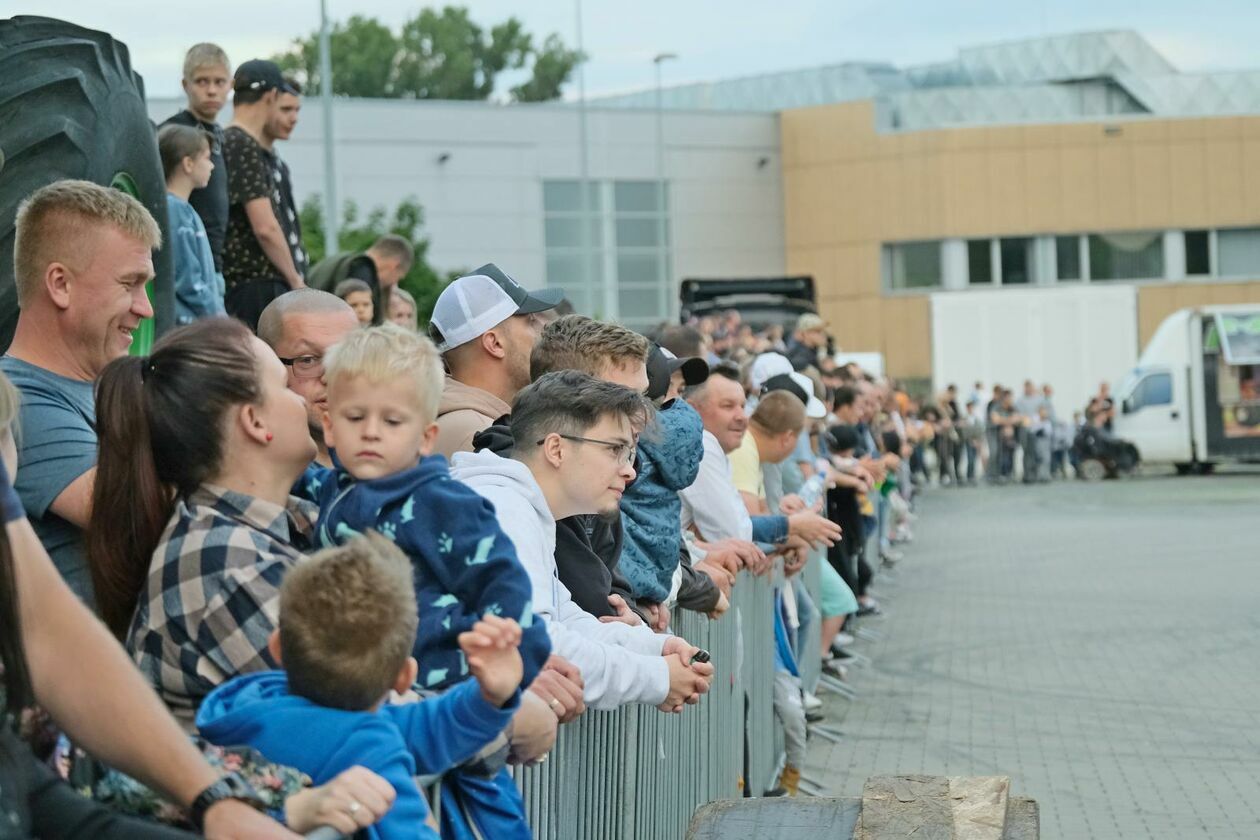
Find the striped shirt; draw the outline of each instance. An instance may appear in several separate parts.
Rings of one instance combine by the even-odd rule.
[[[179,721],[190,730],[199,702],[217,686],[236,675],[279,667],[267,650],[267,641],[278,621],[280,583],[286,571],[300,561],[310,545],[317,508],[292,496],[287,507],[210,485],[205,485],[180,501],[152,557],[149,573],[127,640],[127,648],[140,669]]]

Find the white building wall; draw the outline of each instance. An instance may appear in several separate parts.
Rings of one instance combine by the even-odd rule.
[[[488,261],[497,262],[531,288],[546,285],[542,187],[543,180],[580,178],[578,109],[561,105],[502,106],[482,103],[340,99],[335,105],[336,162],[339,200],[354,200],[363,214],[377,206],[392,207],[411,195],[423,206],[431,261],[440,270],[471,268]],[[778,115],[672,111],[664,115],[665,171],[669,182],[673,282],[689,277],[778,275],[785,267]],[[652,111],[588,110],[589,176],[594,180],[658,178],[656,113]],[[318,99],[306,100],[294,138],[278,147],[292,171],[297,202],[323,190],[322,118]],[[158,122],[182,107],[182,101],[150,100],[150,115]]]

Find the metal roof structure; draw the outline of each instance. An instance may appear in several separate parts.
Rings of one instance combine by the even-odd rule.
[[[1167,117],[1260,114],[1260,70],[1182,74],[1135,30],[1077,33],[964,48],[950,61],[904,68],[878,62],[857,62],[663,88],[660,102],[665,109],[771,111],[868,99],[875,100],[878,127],[885,132],[972,125],[1067,121],[1123,115],[1146,115]],[[655,88],[630,93],[588,99],[588,103],[599,107],[656,108]]]

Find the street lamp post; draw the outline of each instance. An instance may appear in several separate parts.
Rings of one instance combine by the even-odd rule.
[[[599,311],[603,302],[597,303],[596,298],[597,286],[593,279],[594,272],[592,268],[591,218],[589,174],[588,137],[584,71],[585,59],[583,41],[582,0],[575,0],[576,43],[580,59],[577,67],[578,95],[578,124],[580,213],[580,251],[581,281],[585,294],[588,311],[593,314]],[[603,292],[602,282],[597,290]]]
[[[320,0],[321,23],[319,36],[322,122],[324,150],[325,223],[324,227],[326,256],[339,252],[339,218],[336,191],[331,64],[330,47],[330,33],[327,12],[327,0]]]
[[[660,283],[659,311],[672,318],[674,309],[673,305],[672,284],[669,277],[669,266],[667,242],[668,229],[667,224],[666,175],[664,136],[664,114],[662,80],[662,65],[665,61],[677,59],[677,55],[673,53],[659,53],[653,59],[655,75],[656,133],[658,229],[657,234],[658,276]]]

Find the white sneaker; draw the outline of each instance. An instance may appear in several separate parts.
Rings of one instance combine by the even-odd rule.
[[[843,648],[855,644],[856,638],[852,635],[841,630],[836,636],[832,642],[832,647],[839,647]]]
[[[806,711],[812,711],[820,709],[823,705],[821,700],[811,692],[805,691],[803,694],[803,706]]]

